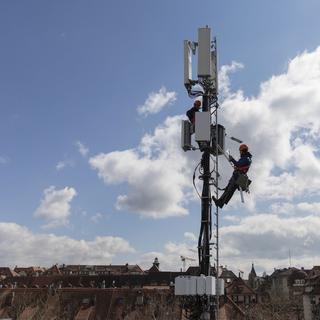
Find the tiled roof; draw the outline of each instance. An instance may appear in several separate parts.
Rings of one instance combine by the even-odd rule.
[[[81,308],[75,317],[74,320],[89,320],[94,319],[95,309],[95,307],[93,306],[91,307],[85,308]]]
[[[36,273],[40,274],[44,272],[46,269],[41,267],[37,267],[33,266],[29,267],[17,267],[17,265],[14,269],[14,271],[18,273],[18,274],[23,273],[25,273],[27,275],[31,275]]]
[[[62,272],[70,272],[75,273],[88,271],[86,272],[96,272],[100,271],[101,272],[103,271],[113,273],[143,273],[144,271],[137,265],[132,265],[127,264],[123,265],[65,265],[61,267]]]
[[[36,307],[26,307],[23,311],[21,315],[19,316],[18,320],[28,320],[32,319],[35,315],[37,311],[38,308]]]
[[[229,278],[234,279],[238,277],[232,272],[232,271],[225,268],[224,267],[219,277],[222,278]]]
[[[18,273],[8,267],[0,267],[0,275],[7,277],[18,277],[19,275]]]
[[[147,271],[152,273],[155,272],[160,272],[158,267],[155,265],[154,265]]]
[[[238,293],[237,291],[240,287],[241,290],[242,295],[243,294],[247,293],[248,294],[255,294],[255,291],[246,284],[244,280],[240,278],[237,278],[233,280],[231,284],[226,287],[227,294]]]
[[[270,277],[283,277],[291,275],[294,271],[300,271],[300,270],[294,267],[290,267],[292,268],[275,269],[273,273],[272,273]]]

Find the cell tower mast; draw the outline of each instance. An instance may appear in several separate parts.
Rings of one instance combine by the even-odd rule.
[[[210,278],[211,274],[211,245],[215,251],[216,278],[215,285],[215,319],[218,319],[219,301],[219,296],[223,290],[219,276],[219,212],[217,206],[212,210],[212,197],[211,188],[218,199],[218,165],[219,155],[223,154],[225,133],[224,127],[218,124],[218,95],[217,54],[216,39],[211,40],[211,29],[207,27],[198,29],[198,42],[184,41],[184,83],[190,98],[195,98],[202,95],[202,112],[195,112],[195,120],[194,127],[187,121],[182,121],[182,147],[185,151],[199,149],[202,153],[200,165],[200,174],[199,179],[202,180],[201,207],[201,218],[200,231],[198,243],[198,251],[200,274]],[[212,307],[210,293],[207,298],[203,298],[202,314],[201,319],[210,319]],[[192,80],[192,56],[198,52],[198,61],[197,80]],[[191,135],[195,132],[195,140],[200,147],[196,148],[191,145]],[[214,212],[214,228],[212,228],[212,211]],[[211,163],[213,163],[213,167],[211,170]]]

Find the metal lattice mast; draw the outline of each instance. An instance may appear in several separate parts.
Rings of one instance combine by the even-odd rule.
[[[216,278],[216,292],[220,292],[218,287],[219,283],[218,278],[219,280],[219,209],[217,205],[215,208],[215,222],[214,226],[215,226],[214,244],[215,252]],[[215,167],[215,189],[214,191],[216,199],[218,199],[219,194],[219,167],[218,146],[216,146]],[[218,101],[216,100],[214,107],[215,129],[216,127],[216,138],[218,135]],[[216,319],[219,319],[219,295],[216,295],[216,303],[215,307],[216,315]]]
[[[219,194],[219,157],[218,138],[219,134],[218,117],[218,102],[217,73],[214,82],[212,79],[208,78],[203,79],[201,84],[204,90],[202,112],[206,112],[210,111],[212,115],[211,120],[215,132],[211,132],[215,137],[215,145],[213,142],[208,145],[208,147],[203,149],[201,162],[203,170],[202,181],[203,179],[203,186],[201,198],[201,223],[198,248],[199,254],[199,259],[200,273],[206,276],[211,274],[210,265],[211,249],[210,247],[212,244],[215,251],[216,281],[216,292],[219,292],[219,222],[219,208],[215,206],[214,234],[212,234],[212,209],[211,186],[213,186],[214,197],[218,198]],[[219,309],[219,296],[217,293],[215,304],[215,319],[218,319]],[[213,40],[213,52],[215,56],[214,62],[217,63],[217,52],[216,39]],[[214,154],[213,163],[213,171],[210,170],[210,160],[211,156],[210,152]],[[217,64],[213,67],[217,71]]]
[[[210,185],[211,181],[210,160],[210,145],[204,149],[202,154],[201,165],[203,169],[203,176],[202,174],[203,185],[201,199],[201,223],[199,239],[199,244],[198,248],[199,252],[199,259],[200,273],[206,276],[210,276],[210,241],[212,233],[211,208],[211,198]],[[205,91],[203,95],[203,102],[202,111],[207,113],[210,109],[210,99],[207,88],[204,86]]]
[[[178,279],[179,283],[175,289],[175,295],[192,296],[196,290],[198,297],[195,302],[190,296],[186,301],[193,301],[189,308],[194,310],[192,319],[196,319],[199,312],[201,313],[200,319],[213,319],[218,320],[219,312],[219,295],[223,294],[223,285],[219,278],[219,211],[217,206],[212,207],[212,199],[211,188],[216,199],[219,195],[219,188],[218,184],[219,174],[218,170],[219,160],[219,155],[224,154],[224,127],[218,124],[218,107],[217,51],[216,40],[211,41],[211,29],[207,26],[198,30],[198,42],[184,41],[184,82],[190,98],[202,96],[202,112],[195,112],[193,117],[187,113],[190,121],[182,120],[182,147],[184,151],[200,149],[201,155],[201,161],[199,165],[201,169],[199,178],[202,182],[201,205],[201,220],[198,244],[198,252],[200,275],[194,279]],[[192,80],[192,70],[191,55],[198,52],[198,80]],[[215,254],[216,282],[211,276],[211,249]],[[194,133],[199,149],[191,145],[191,136]],[[200,86],[201,90],[193,89],[194,85]],[[214,209],[214,220],[211,216]],[[190,285],[193,291],[188,290]],[[188,112],[195,111],[191,108]]]
[[[219,259],[220,261],[219,252],[219,209],[216,205],[215,212],[215,236],[214,247],[216,251],[215,259],[216,271],[216,292],[220,292],[218,287],[219,283],[218,278],[219,280]],[[213,109],[213,115],[215,123],[215,136],[218,137],[218,106],[219,108],[218,99],[218,73],[216,72],[216,89],[214,94]],[[218,199],[219,195],[219,156],[218,143],[216,143],[215,149],[215,191],[214,189],[215,194],[215,198]],[[216,298],[216,307],[215,305],[216,316],[215,314],[217,320],[219,319],[219,296],[217,293]],[[215,64],[215,69],[217,72],[217,43],[215,38],[214,40],[214,51],[216,56],[215,60],[216,66]]]

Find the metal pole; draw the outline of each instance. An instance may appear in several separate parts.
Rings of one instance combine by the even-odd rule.
[[[203,182],[201,198],[201,219],[200,232],[198,240],[198,253],[200,273],[205,276],[210,276],[211,272],[211,267],[210,260],[211,256],[210,251],[210,246],[214,244],[216,268],[216,293],[214,309],[212,303],[211,295],[206,295],[199,299],[194,304],[195,314],[198,318],[198,312],[201,312],[200,319],[210,320],[211,316],[214,310],[214,320],[219,320],[219,292],[220,294],[219,281],[219,211],[217,206],[215,209],[215,219],[214,224],[215,228],[213,244],[212,241],[212,209],[211,186],[213,179],[215,183],[214,193],[217,199],[219,194],[218,181],[219,176],[218,169],[218,158],[220,153],[224,154],[218,144],[219,131],[218,122],[218,94],[217,64],[216,57],[217,53],[216,38],[213,43],[210,39],[210,30],[199,31],[199,42],[194,44],[194,52],[197,44],[199,46],[198,67],[201,71],[198,70],[198,81],[191,80],[191,71],[192,69],[190,65],[191,55],[189,42],[185,41],[184,51],[185,57],[185,85],[190,97],[197,96],[192,94],[192,85],[196,83],[200,84],[203,89],[202,100],[202,112],[209,112],[213,111],[210,118],[210,131],[214,120],[215,124],[215,134],[211,131],[211,139],[208,141],[198,141],[200,149],[202,153],[201,162],[201,176],[199,177]],[[214,162],[215,177],[213,177],[210,168],[211,153],[215,155]],[[216,135],[213,143],[212,134]],[[208,51],[210,51],[210,57],[208,57]],[[210,68],[208,68],[208,62],[210,62]],[[215,65],[211,65],[212,61]]]
[[[203,175],[202,177],[203,181],[203,185],[201,201],[201,227],[200,238],[201,244],[200,265],[200,273],[206,276],[210,275],[210,248],[211,226],[211,211],[210,209],[211,205],[210,182],[211,178],[210,165],[210,153],[209,146],[203,150],[202,158],[201,162],[203,170]],[[202,111],[206,113],[209,109],[209,98],[206,91],[203,96],[203,102]]]
[[[219,108],[218,99],[218,73],[216,73],[216,83],[214,97],[215,119],[215,126],[216,124],[215,131],[216,140],[215,161],[215,169],[216,173],[215,178],[215,196],[217,200],[219,196],[219,152],[221,149],[218,143],[218,106]],[[215,319],[218,320],[219,318],[219,296],[220,292],[219,287],[219,266],[220,262],[219,253],[219,209],[216,205],[215,216],[216,214],[215,229],[215,234],[216,264],[216,296],[215,315]],[[215,63],[215,70],[217,70],[217,43],[215,37],[214,42],[214,48],[216,56]],[[223,154],[226,156],[223,151],[222,149]]]
[[[218,282],[219,278],[219,209],[217,205],[216,207],[216,213],[215,211],[216,219],[215,225],[216,229],[215,231],[216,235],[216,239],[215,243],[216,249],[216,311],[216,320],[220,319],[219,318],[219,290],[218,286],[219,286]],[[215,168],[216,170],[215,185],[216,183],[215,193],[216,199],[218,199],[219,193],[218,185],[219,171],[218,173],[219,168],[218,163],[219,165],[218,158],[219,160],[218,148],[218,144],[217,142],[216,144],[216,155],[215,160],[216,164]],[[215,113],[216,135],[216,143],[218,138],[218,102],[216,102],[215,108]]]

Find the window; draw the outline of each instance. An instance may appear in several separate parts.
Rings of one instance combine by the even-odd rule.
[[[305,280],[303,279],[295,279],[294,282],[294,284],[292,285],[297,286],[303,286],[305,284]]]

